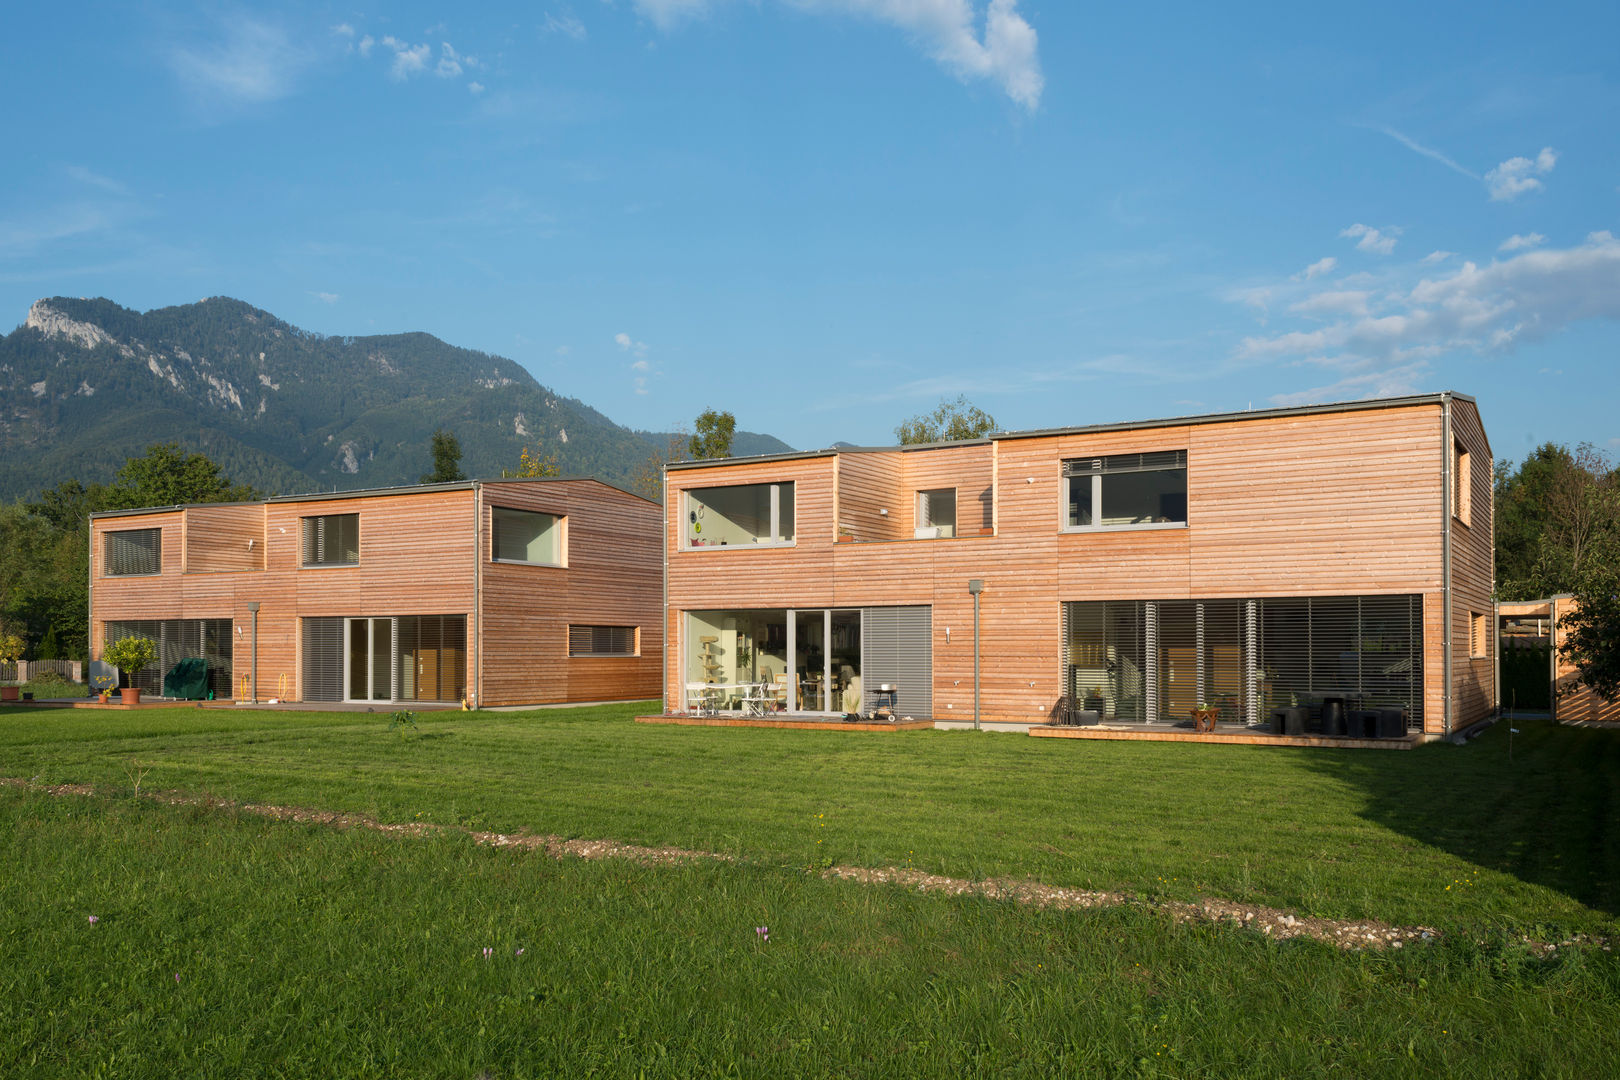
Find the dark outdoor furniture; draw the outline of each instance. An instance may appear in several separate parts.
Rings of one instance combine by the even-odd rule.
[[[1322,735],[1330,737],[1343,737],[1346,733],[1346,721],[1345,706],[1343,698],[1337,697],[1325,697],[1323,700],[1321,722],[1322,726]]]
[[[1305,706],[1292,706],[1273,709],[1271,714],[1273,734],[1303,737],[1306,733],[1310,710]]]
[[[1394,707],[1383,707],[1376,710],[1378,714],[1376,737],[1381,738],[1403,738],[1406,734],[1406,713],[1404,708]]]
[[[1364,739],[1376,737],[1378,717],[1378,709],[1352,709],[1346,713],[1346,735],[1351,738],[1357,738]]]

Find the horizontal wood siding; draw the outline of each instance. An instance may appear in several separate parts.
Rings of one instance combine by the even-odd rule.
[[[658,697],[663,654],[662,569],[659,536],[662,510],[657,504],[594,481],[513,482],[484,485],[483,580],[484,636],[483,703],[487,705],[576,702]],[[564,518],[567,568],[490,562],[489,507],[493,506],[555,514]],[[637,627],[640,647],[635,657],[569,657],[568,628],[571,624]]]
[[[1453,515],[1448,523],[1452,538],[1452,641],[1454,697],[1454,730],[1465,727],[1492,716],[1497,698],[1494,644],[1486,646],[1479,657],[1472,655],[1472,616],[1483,616],[1489,641],[1494,643],[1494,559],[1493,480],[1491,452],[1475,405],[1455,400],[1452,412],[1452,436],[1468,453],[1469,512],[1467,525]]]
[[[851,497],[870,503],[868,467],[854,481],[845,465],[870,454],[840,455],[835,509],[831,462],[822,458],[673,471],[665,541],[670,561],[666,692],[673,703],[682,700],[681,614],[687,610],[929,604],[933,609],[934,717],[972,717],[973,607],[966,582],[981,578],[981,701],[984,720],[1039,722],[1048,718],[1061,692],[1061,603],[1081,600],[1423,594],[1426,725],[1435,731],[1443,715],[1443,421],[1439,403],[1353,411],[1117,431],[1001,439],[988,446],[905,451],[902,495],[924,488],[957,486],[959,523],[973,483],[994,481],[995,535],[948,540],[835,543],[829,537]],[[1063,531],[1062,461],[1066,458],[1181,449],[1188,451],[1188,527],[1070,533]],[[679,550],[679,492],[683,488],[788,479],[799,485],[799,543],[793,548],[756,551]],[[1475,514],[1490,504],[1489,488],[1475,496]]]
[[[255,504],[246,506],[203,506],[187,508],[184,515],[185,555],[184,571],[190,574],[235,571],[257,571],[265,568],[265,505]]]
[[[916,492],[953,487],[956,491],[958,536],[972,536],[994,527],[993,496],[994,444],[984,444],[911,451],[903,454],[903,485],[907,518],[915,529]]]
[[[1557,721],[1564,723],[1620,723],[1620,700],[1605,699],[1579,682],[1578,669],[1565,659],[1560,651],[1556,654],[1554,687]],[[1569,630],[1558,624],[1578,607],[1573,597],[1555,598],[1550,605],[1550,613],[1556,627],[1554,641],[1559,651],[1567,644]]]
[[[852,536],[856,542],[898,540],[908,536],[913,513],[902,491],[901,474],[903,469],[899,450],[892,453],[874,452],[840,454],[835,458],[837,474],[837,525],[840,532]]]

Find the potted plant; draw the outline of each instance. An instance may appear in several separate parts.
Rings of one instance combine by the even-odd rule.
[[[118,668],[127,678],[148,665],[157,657],[157,647],[151,640],[143,637],[126,637],[105,644],[102,653],[102,660]],[[139,703],[141,692],[137,686],[125,686],[120,692],[123,704],[134,705]]]
[[[1220,712],[1219,708],[1213,707],[1206,701],[1201,701],[1196,709],[1192,710],[1192,718],[1195,724],[1195,730],[1202,732],[1213,732],[1216,723],[1219,718]]]
[[[0,632],[0,664],[9,665],[19,662],[25,647],[23,640],[15,634]],[[5,686],[0,688],[0,700],[13,701],[18,700],[19,686]]]

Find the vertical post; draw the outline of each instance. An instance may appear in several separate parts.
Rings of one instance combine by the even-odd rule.
[[[968,589],[973,598],[974,610],[974,730],[981,730],[980,695],[980,671],[981,661],[980,638],[980,599],[984,586],[983,579],[969,579]]]
[[[260,602],[255,601],[248,604],[248,608],[252,616],[251,627],[251,644],[250,655],[251,697],[253,702],[257,703],[257,628]]]

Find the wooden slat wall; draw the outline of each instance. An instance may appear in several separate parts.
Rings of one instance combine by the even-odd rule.
[[[1471,615],[1484,615],[1487,628],[1493,630],[1494,559],[1492,454],[1475,405],[1454,400],[1452,418],[1453,438],[1464,446],[1469,457],[1470,514],[1467,525],[1453,516],[1449,524],[1452,537],[1452,621],[1454,700],[1453,728],[1460,729],[1491,716],[1497,699],[1495,658],[1489,646],[1479,658],[1471,655]]]
[[[910,500],[902,490],[902,456],[897,450],[893,452],[867,452],[840,454],[834,459],[838,486],[838,528],[848,530],[856,542],[896,540],[909,536],[913,514]],[[800,535],[805,535],[801,524]]]
[[[1556,705],[1556,718],[1563,723],[1601,722],[1606,723],[1620,723],[1620,701],[1603,698],[1579,682],[1576,668],[1559,654],[1556,660],[1556,675],[1554,686]],[[1574,611],[1577,605],[1572,597],[1558,597],[1551,602],[1551,612],[1555,625]],[[1560,649],[1567,643],[1568,630],[1558,625],[1554,638],[1556,647]]]
[[[1443,718],[1443,539],[1442,412],[1438,404],[1112,432],[999,440],[992,445],[987,471],[995,477],[996,535],[953,540],[834,544],[829,538],[841,513],[830,504],[832,465],[824,458],[670,472],[668,657],[665,684],[671,702],[681,701],[680,613],[684,610],[925,604],[933,605],[935,717],[972,715],[972,603],[966,581],[981,578],[982,715],[988,720],[1045,720],[1060,693],[1061,603],[1068,600],[1204,598],[1418,593],[1425,596],[1425,713],[1434,731]],[[1186,448],[1189,455],[1189,527],[1063,534],[1061,461],[1071,457]],[[794,548],[757,551],[680,550],[676,520],[683,488],[789,479],[799,484],[799,542]],[[920,467],[908,464],[905,486],[946,486]],[[1491,505],[1488,486],[1474,498],[1475,518]],[[838,494],[850,483],[843,455],[840,460]],[[908,453],[915,460],[973,448]],[[1474,582],[1477,566],[1453,574]]]
[[[915,529],[916,491],[955,487],[957,495],[957,530],[959,536],[972,536],[994,528],[993,496],[994,444],[985,444],[912,451],[903,453],[902,486],[907,518]],[[898,538],[912,536],[907,531]]]
[[[467,686],[474,690],[479,620],[474,601],[476,500],[472,489],[271,503],[255,508],[203,508],[95,520],[93,527],[95,654],[107,620],[232,618],[240,631],[234,642],[236,675],[248,674],[252,619],[247,603],[260,602],[258,622],[258,695],[299,698],[299,618],[321,616],[463,615],[468,618]],[[589,480],[486,484],[503,505],[563,512],[568,519],[570,566],[560,569],[485,564],[485,705],[656,697],[661,659],[661,571],[657,505]],[[181,573],[182,529],[198,551],[222,509],[255,509],[260,515],[265,567],[262,571]],[[360,514],[360,563],[354,567],[301,568],[301,518],[352,513]],[[163,574],[149,578],[100,578],[103,531],[147,527],[163,528]],[[569,622],[642,627],[640,657],[567,659],[565,633]],[[555,637],[532,634],[534,621],[559,629]],[[537,684],[529,675],[541,670],[547,676]]]
[[[255,571],[265,569],[265,504],[240,506],[203,506],[187,508],[184,515],[185,551],[184,572],[189,574],[234,571]]]
[[[487,705],[592,701],[658,697],[663,656],[662,569],[659,533],[663,510],[656,504],[594,481],[492,482],[484,486],[485,505],[483,606],[485,623],[482,701]],[[489,505],[555,514],[565,517],[566,568],[489,562]],[[567,632],[569,624],[632,626],[640,628],[639,656],[619,658],[569,658]]]

